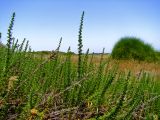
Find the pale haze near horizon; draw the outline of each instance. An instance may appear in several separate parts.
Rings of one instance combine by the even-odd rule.
[[[98,53],[102,51],[103,48],[105,48],[105,52],[110,53],[114,45],[121,37],[130,36],[138,37],[147,43],[150,43],[156,50],[160,50],[160,7],[160,0],[76,0],[78,1],[72,0],[44,0],[20,0],[22,1],[14,0],[0,0],[0,31],[2,34],[2,42],[6,44],[7,36],[7,31],[10,21],[12,13],[14,12],[16,13],[15,22],[13,29],[13,36],[21,41],[25,38],[29,41],[31,46],[33,50],[37,51],[44,50],[51,50],[56,49],[61,36],[63,38],[61,47],[60,51],[67,51],[68,47],[71,46],[71,51],[76,52],[77,54],[78,34],[81,14],[83,10],[85,13],[83,31],[83,53],[89,48],[90,52],[94,52]]]

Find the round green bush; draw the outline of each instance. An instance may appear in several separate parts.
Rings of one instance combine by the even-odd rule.
[[[143,61],[141,60],[154,61],[155,61],[156,58],[155,51],[151,45],[144,43],[141,39],[134,37],[123,37],[125,38],[121,38],[115,45],[113,49],[111,54],[112,58],[117,59],[131,59]]]

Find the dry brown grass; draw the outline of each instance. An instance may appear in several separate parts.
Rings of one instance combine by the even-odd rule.
[[[101,59],[101,55],[94,55],[92,61],[93,63],[97,65],[98,64],[99,64]],[[72,55],[72,58],[71,58],[73,62],[73,63],[77,63],[78,61],[78,55]],[[109,58],[109,55],[104,55],[103,58],[105,60]],[[92,56],[93,55],[89,55],[88,59],[89,58],[88,60],[90,61]]]
[[[130,60],[118,60],[119,65],[119,69],[122,71],[125,71],[132,70],[130,71],[136,75],[140,73],[139,72],[142,70],[146,72],[151,74],[152,75],[156,77],[156,79],[159,79],[160,81],[160,63],[153,63],[152,61],[152,63],[141,61],[142,62]],[[113,61],[114,63],[114,60]]]
[[[133,60],[115,60],[111,59],[110,62],[110,66],[108,67],[112,67],[113,64],[117,64],[117,62],[119,66],[119,70],[122,71],[126,72],[127,71],[131,70],[131,72],[135,74],[135,75],[139,73],[142,70],[148,73],[152,73],[151,74],[156,76],[156,79],[157,77],[160,81],[160,63],[149,62],[141,61],[141,62]],[[93,58],[93,63],[96,65],[98,65],[100,61],[101,57],[101,55],[94,55]],[[72,57],[72,61],[75,63],[77,63],[78,59],[78,55],[73,55]],[[104,55],[103,60],[105,60],[109,59],[109,55]],[[89,55],[89,60],[91,59],[91,55]]]
[[[151,75],[155,75],[157,79],[159,79],[160,81],[160,61],[159,63],[149,62],[141,61],[141,62],[133,60],[116,60],[110,59],[110,63],[109,68],[112,68],[113,65],[118,63],[119,67],[119,70],[125,72],[129,71],[129,70],[136,75],[142,70],[148,73],[151,73]],[[101,59],[101,55],[94,55],[93,58],[92,62],[96,65],[98,65],[99,64]],[[75,65],[78,61],[78,55],[74,54],[76,55],[72,55],[71,59],[74,64],[75,62]],[[103,57],[103,60],[108,60],[110,58],[108,54],[106,56],[106,53]],[[61,58],[64,59],[65,59],[66,55],[61,55]],[[91,59],[92,55],[89,55],[88,60],[89,62]],[[43,58],[46,59],[49,57],[45,55],[44,54]],[[41,58],[42,58],[42,56],[38,57]]]

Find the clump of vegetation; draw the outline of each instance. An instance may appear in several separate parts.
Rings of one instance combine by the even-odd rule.
[[[134,37],[123,37],[125,38],[121,38],[115,45],[112,51],[112,54],[111,54],[114,59],[132,59],[142,61],[146,60],[147,61],[154,61],[156,60],[156,56],[155,51],[152,47],[151,45],[144,43],[141,39]]]
[[[0,99],[0,120],[13,119],[22,120],[24,119],[29,120],[66,119],[70,120],[81,119],[104,120],[127,119],[160,119],[160,85],[159,81],[156,81],[153,76],[141,70],[137,76],[134,76],[129,70],[127,73],[118,71],[118,64],[112,64],[112,68],[108,67],[110,63],[109,59],[104,59],[104,48],[101,56],[99,64],[94,64],[93,60],[94,56],[92,53],[90,60],[89,58],[89,48],[86,53],[87,54],[82,55],[82,50],[83,46],[82,41],[82,30],[84,15],[84,11],[81,18],[78,40],[78,62],[74,63],[71,59],[72,55],[69,46],[67,54],[61,56],[59,49],[61,45],[62,37],[56,50],[51,52],[49,57],[46,59],[39,59],[35,57],[28,45],[28,41],[25,38],[22,43],[18,45],[18,41],[13,40],[12,32],[15,13],[13,14],[8,31],[7,49],[0,49]]]

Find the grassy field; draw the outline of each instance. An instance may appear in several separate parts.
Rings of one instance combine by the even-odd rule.
[[[104,54],[103,57],[103,61],[108,60],[110,63],[110,65],[106,67],[112,68],[112,64],[118,64],[119,68],[119,71],[126,72],[130,70],[130,71],[136,75],[142,70],[155,76],[155,78],[160,79],[160,63],[159,61],[155,62],[138,61],[136,60],[116,60],[111,58],[110,54]],[[88,56],[88,63],[92,58],[92,62],[95,64],[93,65],[99,65],[99,64],[101,60],[101,55],[100,53],[98,54],[94,54],[93,57],[90,53]],[[35,58],[40,59],[41,59],[45,60],[49,58],[50,54],[48,52],[47,54],[43,54],[35,52],[36,53],[33,53]],[[71,57],[71,61],[76,65],[78,62],[78,55],[74,54],[72,54]],[[60,53],[61,58],[65,60],[65,59],[67,55],[63,53],[63,54]],[[82,56],[85,57],[85,55]]]
[[[67,120],[83,119],[96,120],[115,120],[124,119],[128,120],[132,119],[137,120],[145,119],[150,120],[156,120],[160,119],[160,62],[148,62],[128,60],[113,60],[107,55],[103,53],[99,55],[89,54],[89,50],[84,54],[82,54],[82,29],[84,12],[82,15],[79,32],[78,45],[78,56],[71,53],[69,48],[67,53],[63,55],[58,52],[61,44],[61,40],[56,50],[52,52],[48,56],[44,55],[39,56],[31,51],[28,46],[28,42],[24,40],[19,46],[17,41],[15,41],[12,36],[12,30],[14,19],[14,13],[8,30],[8,42],[6,46],[0,48],[0,120],[8,120],[6,119],[15,120],[47,120],[51,119],[56,120],[60,119]]]

